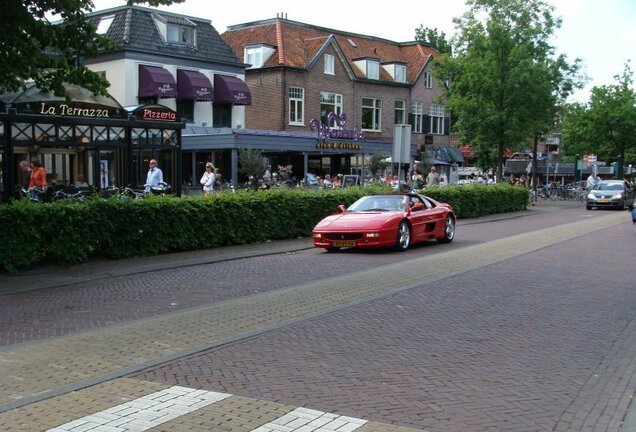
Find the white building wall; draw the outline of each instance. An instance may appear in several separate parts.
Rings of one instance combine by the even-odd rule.
[[[162,63],[144,62],[126,59],[91,64],[86,66],[91,70],[97,72],[105,72],[106,78],[110,83],[109,94],[125,107],[138,105],[139,64],[162,67],[170,72],[176,80],[177,69],[197,71],[206,76],[213,85],[215,73],[221,73],[220,71],[182,67]],[[206,126],[211,127],[213,123],[213,105],[209,102],[195,102],[194,111],[194,124],[198,126]],[[232,106],[232,128],[245,128],[245,106]],[[176,99],[159,99],[158,103],[176,111]],[[244,75],[237,75],[239,79],[244,80]]]

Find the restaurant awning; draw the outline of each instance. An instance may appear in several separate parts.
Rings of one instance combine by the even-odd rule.
[[[213,89],[209,79],[201,73],[196,71],[178,70],[177,73],[177,84],[178,94],[177,98],[180,100],[213,101]]]
[[[245,82],[235,77],[223,75],[215,75],[214,82],[214,100],[218,103],[230,103],[234,105],[251,105],[251,94],[247,85]]]
[[[162,67],[139,65],[139,86],[138,97],[145,97],[174,98],[177,96],[177,85],[175,80],[171,73]]]

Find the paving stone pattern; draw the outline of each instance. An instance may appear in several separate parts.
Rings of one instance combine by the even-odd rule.
[[[168,313],[165,304],[189,274],[171,279],[172,271],[156,278],[153,273],[122,278],[119,293],[127,292],[131,315],[122,314],[119,326],[106,321],[91,324],[90,315],[60,337],[38,336],[37,324],[30,337],[4,336],[7,344],[0,352],[0,430],[45,430],[176,385],[234,395],[213,405],[232,409],[211,412],[208,406],[155,427],[151,430],[254,430],[300,407],[370,421],[358,429],[363,432],[426,429],[443,431],[488,430],[617,430],[635,389],[636,330],[632,321],[635,300],[632,274],[604,269],[631,267],[633,229],[622,213],[582,211],[560,225],[548,223],[556,215],[540,218],[546,229],[510,237],[496,237],[514,232],[516,221],[501,221],[494,230],[487,224],[464,245],[426,245],[403,254],[373,253],[316,254],[321,269],[334,259],[361,267],[362,258],[387,262],[350,275],[336,272],[310,282],[287,281],[266,290],[259,288],[265,279],[260,269],[252,275],[256,292],[244,291],[237,297],[216,291],[197,305],[191,303]],[[80,289],[66,300],[81,298],[97,312],[100,303],[115,316],[125,304],[114,305],[114,295],[95,296]],[[149,278],[161,292],[163,278],[170,288],[156,299],[144,285]],[[537,229],[537,219],[516,220],[518,231]],[[58,297],[50,291],[22,295],[53,301]],[[39,312],[42,319],[58,324],[43,302]],[[274,259],[289,264],[312,253]],[[152,314],[134,313],[147,300]],[[189,267],[194,280],[207,266]],[[81,311],[84,304],[69,302],[68,310]],[[86,288],[101,283],[95,280],[75,285]]]

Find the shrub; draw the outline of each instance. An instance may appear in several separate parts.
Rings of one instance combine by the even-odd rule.
[[[336,212],[339,204],[349,205],[364,195],[390,192],[390,186],[371,185],[363,188],[357,187],[330,190],[314,189],[279,189],[222,193],[210,196],[186,196],[179,198],[167,196],[151,196],[143,199],[131,200],[93,198],[85,202],[60,201],[44,204],[22,200],[0,205],[0,223],[5,233],[0,244],[0,267],[9,272],[16,272],[44,259],[49,259],[62,266],[84,262],[92,254],[115,258],[157,254],[301,237],[310,235],[312,227],[322,218]],[[473,185],[469,186],[449,186],[427,189],[425,194],[437,200],[450,203],[460,218],[469,218],[525,209],[528,199],[527,190],[507,185]]]

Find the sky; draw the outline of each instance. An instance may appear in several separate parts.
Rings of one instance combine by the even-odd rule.
[[[396,42],[414,41],[415,30],[421,26],[440,29],[449,37],[456,33],[452,18],[460,16],[467,10],[464,0],[401,0],[399,9],[388,6],[380,8],[370,7],[373,3],[368,0],[352,0],[336,2],[310,2],[306,0],[239,0],[235,5],[209,0],[187,0],[183,3],[161,8],[176,13],[208,19],[220,34],[225,32],[228,26],[266,19],[285,14],[287,19],[334,29],[384,38]],[[562,27],[556,31],[553,43],[558,54],[565,54],[571,63],[577,58],[582,59],[583,71],[589,78],[586,86],[571,97],[571,101],[587,102],[591,87],[616,83],[614,76],[623,72],[626,60],[631,59],[632,70],[636,71],[636,0],[545,0],[555,7],[555,15],[562,18]],[[125,0],[93,0],[96,10],[125,5]]]

